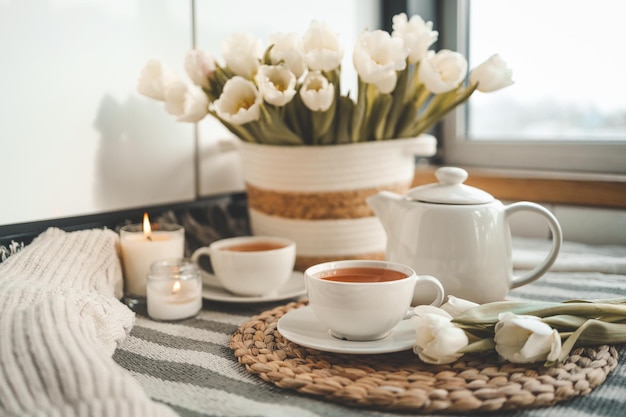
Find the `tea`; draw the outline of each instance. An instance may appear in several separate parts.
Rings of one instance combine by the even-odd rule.
[[[341,282],[356,283],[365,283],[388,282],[407,278],[407,275],[401,272],[395,270],[371,267],[351,267],[332,270],[321,273],[319,277],[324,280]]]
[[[257,252],[273,250],[284,248],[286,245],[279,243],[266,241],[266,242],[261,241],[259,242],[253,242],[237,244],[221,248],[224,250],[229,251],[246,252]]]

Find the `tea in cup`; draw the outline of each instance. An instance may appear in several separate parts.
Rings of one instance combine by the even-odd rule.
[[[223,239],[213,242],[210,246],[197,249],[190,258],[197,263],[200,257],[205,255],[210,257],[212,268],[221,285],[228,291],[241,296],[264,296],[278,289],[286,283],[291,276],[295,262],[296,252],[295,242],[281,237],[261,236],[246,236]]]
[[[338,338],[355,341],[368,341],[381,339],[387,336],[400,321],[411,316],[411,303],[414,292],[418,292],[422,289],[435,290],[436,294],[430,305],[440,306],[443,301],[444,290],[441,284],[436,278],[429,276],[417,276],[413,269],[405,265],[386,261],[358,260],[347,260],[324,263],[312,266],[305,271],[305,285],[311,309],[315,315],[329,330],[332,335]]]

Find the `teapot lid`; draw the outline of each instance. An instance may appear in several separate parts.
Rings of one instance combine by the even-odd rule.
[[[463,184],[469,174],[463,169],[456,167],[442,167],[436,170],[435,175],[439,182],[431,184],[415,187],[407,192],[406,197],[411,200],[432,203],[459,205],[482,204],[493,202],[494,197],[488,193],[477,188]]]

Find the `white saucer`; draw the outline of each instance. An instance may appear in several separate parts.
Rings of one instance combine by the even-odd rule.
[[[278,331],[287,339],[302,346],[328,352],[356,354],[374,354],[404,351],[412,348],[416,339],[416,332],[409,320],[404,320],[399,323],[386,338],[374,341],[351,341],[339,339],[332,336],[326,326],[317,319],[309,305],[289,312],[279,319],[277,326]]]
[[[287,299],[299,297],[307,293],[304,285],[304,276],[302,272],[294,271],[289,279],[281,288],[263,296],[242,296],[234,294],[223,288],[215,276],[205,271],[201,270],[200,272],[203,284],[203,298],[214,301],[234,303],[255,303],[279,301]]]

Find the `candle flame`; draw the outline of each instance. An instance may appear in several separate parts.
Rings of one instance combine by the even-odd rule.
[[[180,281],[177,280],[173,285],[172,290],[172,294],[176,294],[180,291],[180,287],[181,287]]]
[[[143,229],[144,237],[148,240],[152,240],[152,231],[149,218],[147,212],[145,212],[143,218]]]

